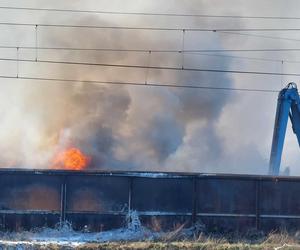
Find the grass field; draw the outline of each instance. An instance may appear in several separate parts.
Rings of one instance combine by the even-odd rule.
[[[270,233],[269,235],[253,238],[242,238],[244,239],[232,238],[228,239],[220,237],[208,236],[201,235],[197,238],[191,239],[183,239],[179,241],[174,239],[175,235],[167,235],[167,237],[153,241],[142,241],[128,242],[124,241],[116,242],[104,242],[100,243],[94,242],[63,242],[39,241],[14,240],[13,238],[9,240],[1,240],[0,247],[1,250],[7,249],[30,250],[36,249],[63,250],[73,249],[84,250],[94,250],[98,249],[107,250],[127,250],[131,249],[138,250],[146,249],[163,250],[178,250],[182,249],[191,250],[201,249],[206,250],[206,249],[227,250],[236,250],[240,249],[244,250],[257,249],[270,249],[274,250],[287,249],[300,249],[300,240],[296,234],[278,233]]]
[[[80,232],[74,231],[70,223],[59,224],[57,228],[43,228],[30,231],[8,232],[0,232],[0,250],[11,250],[15,249],[22,250],[47,250],[67,250],[71,249],[86,250],[94,250],[98,249],[109,250],[127,250],[131,249],[138,250],[143,249],[165,250],[214,249],[218,250],[257,249],[270,249],[274,250],[287,249],[300,249],[300,231],[290,232],[283,231],[279,232],[272,232],[267,234],[261,231],[252,230],[242,233],[234,232],[220,233],[209,233],[201,223],[197,223],[193,226],[189,228],[185,228],[183,224],[172,231],[166,232],[156,232],[143,227],[140,222],[137,215],[128,222],[127,227],[109,231],[97,232]]]
[[[201,249],[206,250],[210,249],[223,250],[239,250],[237,249],[245,250],[256,249],[260,250],[265,249],[272,249],[276,250],[283,249],[283,250],[288,249],[290,250],[295,249],[300,249],[300,245],[296,244],[275,244],[269,243],[259,244],[237,243],[228,243],[206,242],[191,242],[187,241],[185,242],[173,242],[169,243],[159,242],[133,242],[125,243],[127,242],[109,243],[86,243],[81,245],[75,246],[62,245],[52,244],[37,244],[39,243],[31,244],[25,244],[21,243],[14,245],[9,244],[7,245],[4,244],[0,246],[0,249],[5,249],[32,250],[36,249],[37,250],[45,249],[54,250],[66,250],[70,249],[87,250],[94,250],[98,249],[105,250],[146,250],[150,249],[157,250],[192,250]]]

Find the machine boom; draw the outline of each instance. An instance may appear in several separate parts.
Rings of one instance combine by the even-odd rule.
[[[297,137],[299,146],[300,146],[300,98],[298,92],[297,87],[295,83],[289,83],[286,88],[282,89],[279,94],[278,97],[277,107],[275,121],[273,136],[272,146],[270,159],[269,170],[269,174],[274,175],[279,175],[281,159],[286,131],[288,119],[289,116],[291,121],[293,130]]]

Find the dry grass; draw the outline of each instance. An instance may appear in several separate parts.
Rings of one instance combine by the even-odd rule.
[[[277,233],[273,232],[265,236],[255,239],[232,238],[218,237],[201,233],[194,239],[181,239],[179,242],[176,237],[182,238],[180,232],[184,229],[180,227],[172,233],[170,233],[160,240],[155,241],[129,242],[94,243],[83,243],[75,247],[65,245],[51,244],[41,244],[37,243],[33,244],[21,244],[19,243],[13,247],[8,245],[0,245],[0,249],[28,249],[47,250],[45,249],[54,250],[66,250],[70,249],[87,250],[138,250],[182,250],[208,250],[212,249],[221,250],[246,250],[255,249],[260,250],[264,249],[271,250],[294,250],[300,249],[300,239],[297,234],[292,235],[285,232]],[[21,248],[17,246],[23,246]]]
[[[202,242],[196,242],[186,241],[184,242],[174,242],[170,243],[156,242],[146,242],[116,243],[88,243],[77,247],[59,246],[54,244],[44,245],[39,245],[37,244],[29,246],[24,246],[21,248],[13,248],[9,247],[0,249],[28,249],[47,250],[45,249],[54,250],[66,250],[70,249],[87,250],[151,250],[149,249],[157,250],[201,250],[209,250],[213,249],[218,250],[252,250],[250,249],[259,250],[265,250],[271,249],[278,250],[280,249],[285,250],[300,249],[300,245],[296,245],[284,244],[282,245],[266,243],[262,244],[233,243],[234,244],[226,243],[220,243],[212,241]]]
[[[266,249],[275,250],[300,249],[300,231],[295,233],[289,233],[285,231],[279,232],[272,232],[266,235],[259,231],[250,231],[244,234],[233,233],[221,234],[209,234],[200,226],[196,226],[187,229],[184,224],[179,226],[171,232],[158,234],[161,236],[148,241],[127,242],[87,243],[70,244],[62,243],[58,244],[41,242],[25,242],[26,238],[25,236],[20,237],[8,238],[7,241],[0,244],[0,250],[4,249],[41,250],[67,250],[71,249],[86,250],[146,250],[150,249],[157,250],[196,250],[200,249],[206,250],[210,249],[223,250],[246,250],[255,249],[259,250]]]

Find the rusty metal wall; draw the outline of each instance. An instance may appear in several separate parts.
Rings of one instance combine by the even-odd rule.
[[[128,212],[129,186],[130,188],[129,179],[130,178],[117,176],[86,176],[83,175],[79,176],[68,176],[65,183],[66,187],[65,198],[66,196],[65,209],[65,219],[70,222],[76,230],[81,230],[86,226],[88,230],[97,231],[107,230],[124,226],[125,218]]]
[[[137,211],[144,226],[157,231],[162,230],[171,230],[183,224],[187,227],[199,222],[204,223],[208,231],[222,232],[245,231],[252,229],[272,230],[277,229],[293,230],[300,227],[300,200],[296,198],[300,189],[300,178],[236,175],[216,175],[173,173],[107,172],[85,172],[49,170],[40,171],[34,170],[14,170],[2,169],[0,173],[0,230],[28,230],[38,227],[55,227],[59,222],[70,221],[75,230],[100,231],[123,227],[126,223],[126,216],[129,211]]]

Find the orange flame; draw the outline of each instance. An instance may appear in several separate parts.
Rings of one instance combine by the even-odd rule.
[[[85,169],[88,165],[90,161],[90,157],[87,156],[82,153],[79,149],[75,148],[72,148],[68,149],[63,152],[58,153],[54,159],[53,161],[52,168],[58,169],[75,170],[81,170]]]

